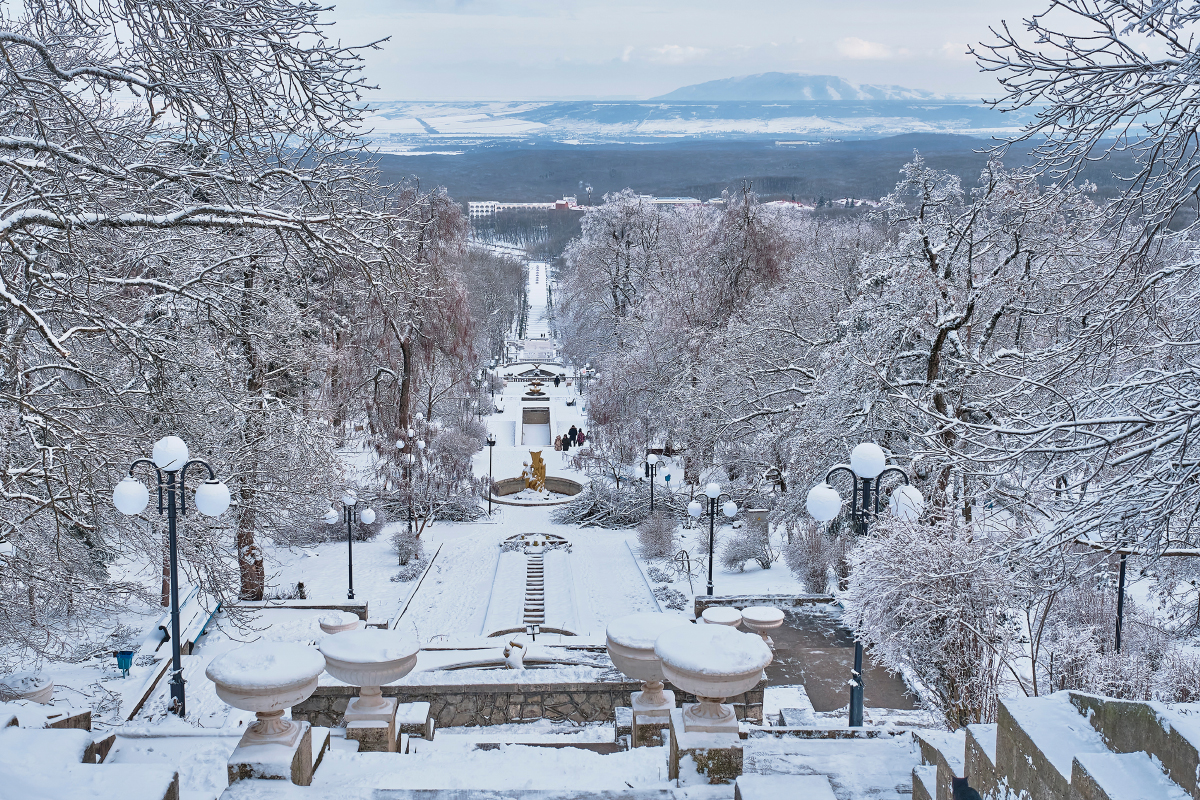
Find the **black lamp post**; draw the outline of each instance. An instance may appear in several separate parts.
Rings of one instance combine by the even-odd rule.
[[[496,439],[494,433],[489,433],[486,440],[489,454],[489,473],[488,496],[488,514],[490,518],[492,511],[492,497],[493,475],[493,449],[496,444]]]
[[[722,498],[727,498],[720,508],[726,517],[733,518],[738,513],[738,507],[728,493],[722,493],[720,485],[716,482],[707,484],[705,492],[708,502],[708,510],[710,525],[710,531],[708,547],[708,568],[707,595],[712,597],[714,588],[713,581],[713,571],[715,531],[715,519],[718,505]],[[704,512],[704,506],[701,500],[695,499],[689,503],[688,508],[689,515],[698,519]]]
[[[810,490],[806,502],[809,513],[818,521],[830,522],[841,512],[842,499],[830,483],[835,474],[844,472],[850,476],[853,488],[850,510],[855,532],[859,536],[867,536],[869,520],[880,513],[880,485],[885,475],[894,474],[902,478],[904,485],[892,494],[891,504],[893,512],[902,518],[912,521],[919,516],[923,501],[920,491],[910,485],[907,473],[899,467],[887,466],[884,451],[875,443],[863,443],[852,449],[850,465],[836,465],[829,470],[824,483]],[[863,726],[863,710],[865,687],[863,676],[863,645],[856,637],[853,672],[850,680],[851,698],[849,710],[849,727]]]
[[[352,526],[355,516],[354,508],[357,502],[357,498],[353,491],[347,490],[341,497],[342,513],[347,529],[348,563],[348,599],[355,599],[353,586],[352,531]],[[373,509],[367,508],[358,513],[359,521],[363,524],[370,525],[376,520],[376,514]],[[331,506],[323,518],[329,524],[338,523],[339,515]]]
[[[181,656],[178,578],[177,534],[177,515],[186,515],[185,475],[188,468],[196,464],[207,470],[208,478],[195,492],[195,506],[205,516],[218,516],[229,507],[230,494],[226,484],[217,481],[212,466],[202,460],[190,460],[187,445],[177,436],[166,436],[154,445],[152,459],[137,459],[131,464],[128,475],[114,488],[113,503],[125,515],[136,515],[145,510],[149,500],[148,488],[133,477],[133,470],[142,463],[153,467],[157,473],[158,513],[167,512],[170,573],[169,593],[171,616],[172,667],[170,682],[171,711],[182,718],[186,713],[184,683]],[[163,503],[164,490],[166,495],[166,507]]]
[[[649,480],[650,488],[650,513],[653,514],[655,509],[654,496],[654,485],[655,479],[659,465],[659,458],[657,454],[651,453],[646,457],[645,466],[645,477]]]

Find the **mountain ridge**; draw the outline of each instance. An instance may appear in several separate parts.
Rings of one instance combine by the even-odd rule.
[[[778,72],[769,72],[714,80],[682,87],[650,99],[656,101],[708,102],[735,101],[769,102],[773,101],[788,102],[822,101],[839,102],[863,102],[889,100],[937,101],[951,99],[942,95],[895,85],[853,84],[837,76]]]

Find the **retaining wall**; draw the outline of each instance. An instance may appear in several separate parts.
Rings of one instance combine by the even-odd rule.
[[[401,703],[430,702],[430,713],[439,727],[480,726],[541,719],[597,722],[614,721],[616,708],[631,706],[631,692],[641,691],[641,681],[621,681],[580,683],[438,685],[434,686],[383,686],[384,697],[398,697]],[[341,727],[347,703],[358,694],[358,688],[350,686],[320,686],[310,698],[292,708],[292,717],[323,727]],[[765,681],[748,692],[729,699],[738,718],[756,724],[762,724]],[[693,695],[674,688],[677,702],[697,703]]]

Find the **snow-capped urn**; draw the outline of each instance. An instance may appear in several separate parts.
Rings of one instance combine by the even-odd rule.
[[[769,631],[781,627],[784,619],[784,611],[772,606],[754,606],[743,609],[741,613],[743,624],[747,630],[759,634],[768,646],[773,647],[773,640],[768,636]]]
[[[23,672],[0,677],[0,700],[28,700],[41,704],[47,704],[51,702],[54,688],[54,682],[40,672]]]
[[[525,643],[524,634],[518,634],[512,637],[503,650],[503,654],[505,658],[505,664],[507,669],[525,669],[523,660],[528,650],[527,644]]]
[[[664,677],[674,685],[697,696],[699,704],[686,706],[683,715],[685,729],[689,731],[710,732],[737,732],[737,721],[731,706],[722,703],[725,698],[741,694],[753,688],[762,678],[764,669],[773,659],[771,651],[758,635],[740,632],[726,625],[687,625],[667,630],[656,639],[655,650],[661,660]]]
[[[682,615],[648,612],[624,616],[611,621],[606,630],[607,651],[615,667],[629,677],[643,682],[642,691],[634,694],[633,705],[635,714],[641,716],[666,716],[675,706],[673,692],[664,692],[664,678],[661,661],[655,650],[655,642],[662,633],[676,627],[691,625]]]
[[[416,639],[409,635],[392,631],[372,628],[348,631],[326,637],[318,646],[325,659],[325,667],[332,676],[348,684],[360,686],[360,696],[347,707],[347,713],[358,713],[387,708],[389,704],[382,696],[381,686],[391,683],[404,677],[416,666],[419,649]]]
[[[248,728],[242,744],[276,743],[293,746],[303,726],[283,717],[283,711],[308,698],[316,689],[319,675],[325,670],[325,661],[314,648],[296,643],[255,642],[220,656],[209,665],[205,674],[215,685],[217,695],[231,706],[256,713],[257,721]]]
[[[334,634],[359,629],[362,620],[355,613],[343,611],[334,611],[323,615],[319,619],[319,625],[322,631],[327,634]]]

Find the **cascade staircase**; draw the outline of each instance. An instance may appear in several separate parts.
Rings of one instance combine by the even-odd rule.
[[[914,732],[924,765],[913,770],[913,800],[952,800],[952,777],[966,777],[971,787],[993,800],[1200,800],[1200,706],[1195,717],[1186,713],[1194,708],[1169,709],[1162,703],[1119,700],[1075,692],[1061,692],[1045,697],[1001,700],[997,723],[970,725],[952,734],[929,731]]]
[[[528,625],[545,625],[544,554],[539,552],[528,554],[527,559],[526,593],[524,603],[523,624]]]

